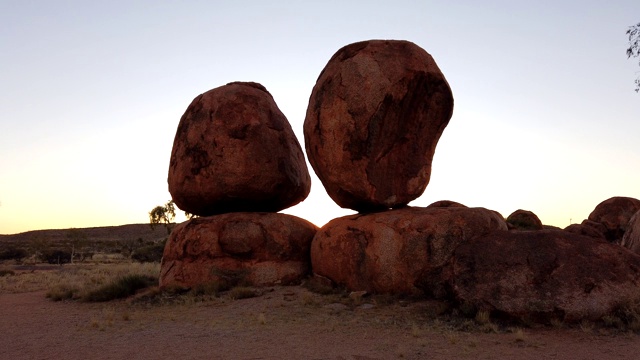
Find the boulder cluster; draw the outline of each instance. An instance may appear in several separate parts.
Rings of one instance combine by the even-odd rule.
[[[176,226],[166,244],[159,285],[189,287],[214,283],[251,283],[257,286],[300,281],[309,272],[309,248],[317,227],[309,222],[293,216],[276,213],[304,200],[310,191],[310,178],[301,148],[286,117],[280,111],[270,93],[261,84],[238,82],[216,88],[198,96],[193,100],[180,120],[173,145],[168,176],[169,190],[176,205],[185,211],[199,217]]]
[[[307,158],[330,197],[341,207],[357,210],[358,214],[334,219],[319,229],[304,219],[277,213],[304,200],[310,191],[310,179],[302,151],[289,123],[265,88],[257,83],[231,83],[197,96],[180,120],[172,150],[168,180],[170,193],[178,207],[198,217],[176,226],[166,244],[161,270],[160,286],[192,287],[214,283],[266,285],[299,283],[309,274],[351,291],[394,294],[444,299],[475,310],[531,319],[573,321],[599,318],[640,297],[640,199],[614,197],[599,204],[584,222],[561,229],[543,225],[535,213],[519,209],[507,217],[486,208],[472,208],[446,199],[422,208],[407,205],[422,194],[430,181],[432,159],[439,139],[453,114],[452,90],[430,54],[409,41],[373,40],[349,44],[336,52],[323,69],[311,93],[303,129]]]

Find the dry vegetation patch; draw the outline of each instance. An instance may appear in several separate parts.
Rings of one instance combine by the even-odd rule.
[[[75,299],[85,299],[89,300],[89,296],[98,297],[96,291],[110,284],[116,284],[120,282],[139,288],[146,287],[156,282],[159,274],[159,263],[119,263],[117,264],[85,264],[57,266],[43,266],[31,267],[24,270],[10,270],[14,273],[0,277],[0,294],[19,293],[41,291],[46,291],[48,297],[54,300]],[[145,280],[144,287],[138,280]],[[14,266],[21,269],[24,267]]]

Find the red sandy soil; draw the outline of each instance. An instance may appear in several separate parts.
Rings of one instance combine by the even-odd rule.
[[[377,305],[371,309],[355,308],[332,309],[330,297],[314,294],[301,287],[276,287],[255,298],[235,300],[226,297],[198,302],[191,300],[161,304],[135,303],[124,301],[96,304],[73,302],[54,302],[45,298],[44,292],[0,295],[0,359],[289,359],[371,360],[376,359],[640,359],[640,336],[629,334],[604,334],[594,329],[524,329],[521,336],[509,332],[491,333],[454,331],[432,320],[424,320],[425,306],[420,303]]]

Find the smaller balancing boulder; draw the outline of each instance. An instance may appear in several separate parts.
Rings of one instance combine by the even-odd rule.
[[[392,40],[369,40],[342,47],[329,61],[321,73],[312,91],[304,124],[305,147],[310,163],[332,199],[340,206],[362,212],[369,212],[404,206],[421,195],[429,182],[433,155],[438,141],[452,115],[454,100],[448,83],[433,59],[426,51],[411,42]]]
[[[540,219],[533,212],[525,210],[519,209],[514,212],[507,217],[506,221],[508,226],[510,230],[543,230],[543,225]]]
[[[294,205],[305,199],[310,190],[310,178],[302,150],[286,118],[278,108],[272,97],[261,84],[236,82],[219,87],[197,96],[189,106],[180,121],[173,144],[168,177],[169,190],[175,203],[180,209],[196,215],[204,216],[237,211],[255,211],[276,212]]]
[[[305,220],[290,215],[274,213],[249,213],[239,212],[192,219],[175,227],[165,247],[161,266],[160,287],[173,286],[187,288],[214,283],[231,286],[238,284],[248,284],[258,286],[280,284],[284,285],[297,283],[310,273],[309,249],[317,227]]]
[[[605,228],[605,238],[611,242],[620,242],[631,218],[640,208],[640,200],[628,197],[613,197],[598,204],[587,219],[602,224]]]
[[[414,295],[419,296],[425,292],[415,284],[426,273],[435,272],[446,263],[459,245],[473,238],[498,230],[508,230],[503,218],[492,211],[483,208],[445,207],[425,208],[407,207],[388,211],[363,215],[354,215],[333,219],[318,231],[312,243],[311,254],[313,272],[353,291]]]
[[[561,230],[543,230],[539,231],[496,232],[464,242],[456,250],[450,261],[439,274],[443,281],[442,288],[449,289],[451,297],[457,302],[478,309],[517,318],[525,318],[539,322],[549,321],[555,318],[560,321],[575,322],[583,319],[596,320],[615,311],[619,307],[639,299],[640,273],[640,256],[614,244]]]

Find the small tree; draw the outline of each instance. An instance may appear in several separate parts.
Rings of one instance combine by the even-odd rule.
[[[640,57],[640,23],[633,26],[630,26],[626,33],[629,39],[629,46],[626,51],[628,58],[635,57]],[[640,92],[640,76],[635,81],[636,88],[635,89],[636,92]],[[640,66],[640,59],[639,64]]]
[[[73,264],[75,258],[79,258],[82,263],[84,260],[84,249],[89,243],[87,235],[83,231],[79,229],[72,228],[67,231],[66,237],[68,242],[71,247],[71,263]]]
[[[172,223],[176,216],[175,211],[175,206],[173,200],[169,200],[166,204],[158,206],[152,209],[149,213],[150,225],[152,229],[158,224],[164,224],[168,235],[172,229]]]

